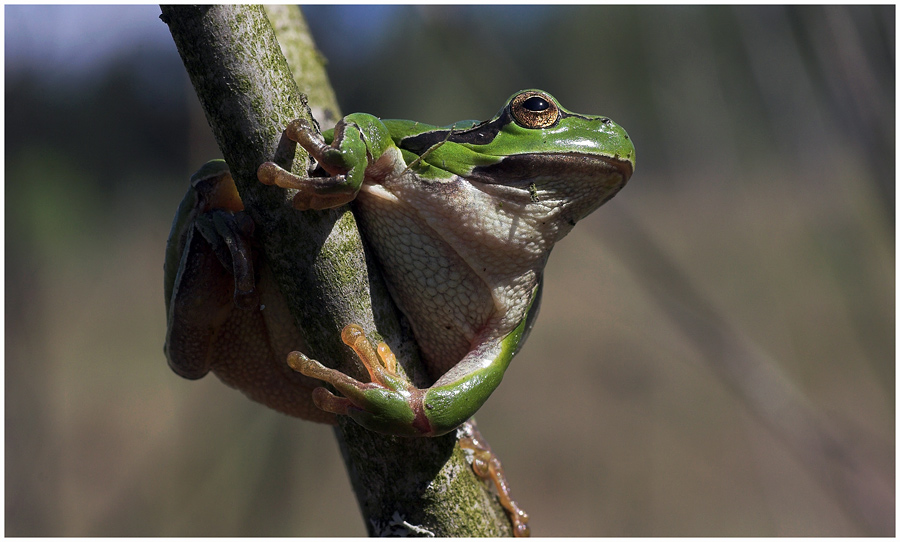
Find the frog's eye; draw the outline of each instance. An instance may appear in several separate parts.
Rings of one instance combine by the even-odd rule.
[[[533,129],[547,128],[555,124],[559,117],[559,109],[555,102],[549,95],[535,91],[528,91],[518,94],[512,101],[510,105],[511,113],[516,123],[523,127]]]

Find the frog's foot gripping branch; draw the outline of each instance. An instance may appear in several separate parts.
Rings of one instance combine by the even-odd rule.
[[[298,119],[291,122],[285,130],[284,135],[304,148],[331,176],[327,177],[300,177],[285,170],[273,162],[266,162],[259,167],[257,173],[258,179],[264,184],[293,189],[298,191],[293,200],[294,207],[299,210],[322,210],[340,206],[353,200],[364,180],[366,168],[369,162],[368,149],[358,128],[343,130],[344,122],[340,124],[340,138],[331,145],[327,144],[323,138],[307,120]]]
[[[338,175],[331,177],[316,177],[308,178],[300,177],[289,172],[272,162],[265,162],[258,168],[257,175],[261,183],[268,185],[274,185],[284,188],[294,189],[298,191],[293,199],[293,207],[299,210],[323,210],[339,206],[353,200],[356,194],[355,190],[346,188],[346,176]]]
[[[324,388],[316,388],[313,392],[313,400],[318,407],[326,411],[347,416],[368,429],[388,434],[430,436],[442,435],[453,428],[438,431],[425,414],[425,398],[427,391],[413,386],[398,373],[396,357],[385,343],[380,343],[375,347],[368,341],[362,328],[357,325],[348,325],[341,332],[342,341],[354,350],[368,372],[372,382],[362,383],[339,371],[328,368],[299,352],[291,352],[288,356],[288,363],[291,368],[305,375],[329,383],[345,396],[339,397]],[[473,470],[479,478],[492,481],[499,497],[500,502],[509,515],[515,536],[529,536],[528,516],[510,496],[510,491],[500,462],[471,420],[459,427],[460,447],[470,455]]]
[[[307,376],[321,380],[334,386],[344,397],[336,396],[324,388],[318,388],[313,391],[313,400],[319,408],[336,414],[349,416],[360,425],[374,431],[386,434],[414,436],[436,436],[445,432],[437,433],[425,413],[424,398],[427,390],[416,388],[398,373],[396,357],[385,343],[380,343],[374,349],[360,326],[352,324],[344,328],[341,335],[343,342],[354,350],[368,372],[371,382],[363,383],[339,371],[328,368],[299,352],[291,352],[288,356],[288,366]]]
[[[530,528],[528,524],[528,515],[511,497],[511,492],[503,471],[501,463],[475,425],[474,420],[470,420],[459,428],[459,443],[461,448],[471,454],[471,461],[473,470],[479,478],[492,481],[497,492],[501,504],[506,511],[512,523],[514,537],[530,537]]]

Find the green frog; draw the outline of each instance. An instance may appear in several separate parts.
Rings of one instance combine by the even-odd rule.
[[[569,112],[544,90],[524,90],[514,94],[491,120],[465,121],[442,127],[405,120],[383,120],[365,113],[350,114],[321,135],[305,120],[291,122],[284,134],[307,150],[329,176],[304,178],[294,175],[269,161],[257,170],[260,182],[296,190],[294,208],[321,210],[351,202],[366,243],[372,248],[394,301],[410,322],[433,384],[418,389],[405,378],[387,344],[371,345],[360,326],[348,325],[341,339],[354,349],[369,372],[371,382],[362,382],[305,356],[301,340],[252,237],[252,222],[245,216],[225,162],[213,161],[199,170],[176,218],[167,248],[166,293],[168,323],[166,353],[173,371],[187,378],[198,378],[210,371],[255,400],[301,418],[333,423],[335,415],[346,416],[374,432],[411,436],[439,436],[462,426],[492,394],[532,328],[540,305],[543,271],[552,248],[577,222],[614,196],[630,178],[635,168],[635,149],[624,129],[606,117]],[[340,396],[316,384],[329,382]]]

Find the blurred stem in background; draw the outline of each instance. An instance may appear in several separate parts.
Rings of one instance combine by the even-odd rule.
[[[780,362],[766,353],[764,348],[746,335],[734,321],[693,285],[685,272],[652,237],[641,223],[622,208],[618,206],[613,229],[604,231],[603,239],[609,242],[676,328],[691,341],[710,368],[733,390],[750,412],[783,441],[835,500],[871,535],[892,532],[895,528],[894,466],[890,464],[891,444],[883,441],[846,419],[837,419],[821,412],[783,370]]]

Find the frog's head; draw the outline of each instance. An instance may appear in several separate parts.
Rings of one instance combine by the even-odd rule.
[[[496,163],[474,167],[469,179],[525,191],[538,212],[532,213],[537,220],[549,220],[556,223],[557,239],[565,235],[576,222],[610,199],[623,187],[634,171],[635,153],[633,144],[625,130],[607,117],[577,114],[566,110],[548,93],[538,90],[526,90],[514,94],[494,118],[469,129],[470,141],[479,140],[479,144],[467,145],[478,154],[496,157]],[[455,134],[454,140],[461,142],[463,134]]]

